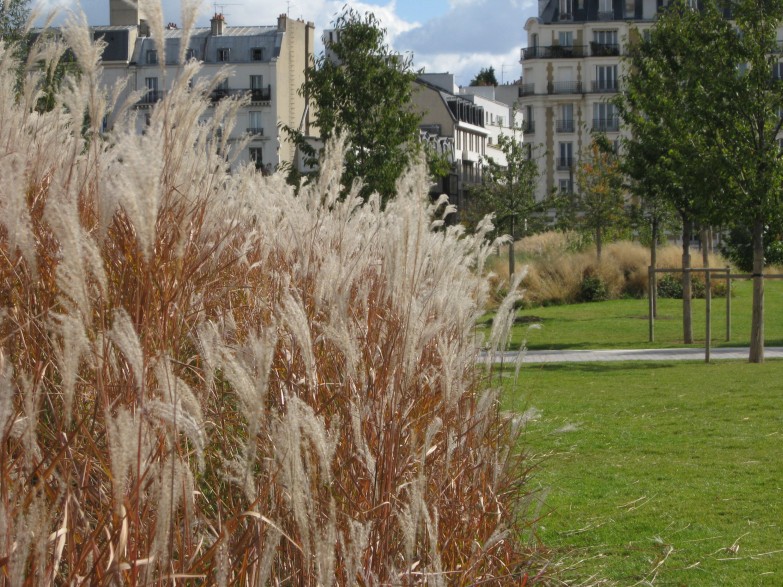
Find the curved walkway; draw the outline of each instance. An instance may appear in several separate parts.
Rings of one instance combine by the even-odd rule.
[[[617,361],[671,361],[680,360],[703,361],[705,356],[704,348],[673,348],[669,349],[598,350],[530,350],[525,352],[522,363],[590,362]],[[723,360],[730,359],[748,361],[748,347],[721,347],[711,349],[711,360]],[[774,359],[783,358],[783,347],[765,347],[765,359]],[[503,354],[503,361],[514,361],[519,352],[507,352]]]

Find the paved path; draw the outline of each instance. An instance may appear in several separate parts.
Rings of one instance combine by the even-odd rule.
[[[527,351],[523,359],[523,363],[585,362],[598,361],[651,361],[704,360],[705,353],[703,348],[675,348],[669,349],[600,350],[535,350]],[[748,348],[744,347],[711,348],[711,360],[718,360],[731,359],[748,361]],[[783,358],[783,347],[766,347],[765,351],[765,359]],[[514,361],[518,353],[514,352],[504,353],[503,361]]]

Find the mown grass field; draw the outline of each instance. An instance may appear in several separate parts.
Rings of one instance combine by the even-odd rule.
[[[655,323],[655,343],[648,342],[648,303],[646,299],[623,299],[602,302],[531,308],[518,311],[519,325],[515,326],[512,338],[512,348],[517,348],[525,340],[529,349],[599,349],[622,348],[661,348],[683,346],[682,341],[682,300],[660,299],[658,317]],[[726,298],[714,298],[712,305],[712,342],[714,346],[748,346],[750,332],[752,283],[748,281],[735,281],[732,287],[734,292],[731,301],[732,335],[730,341],[726,342]],[[783,281],[768,280],[765,286],[766,295],[765,312],[765,343],[772,346],[783,346]],[[705,301],[698,299],[693,301],[693,317],[695,346],[703,346],[705,341]],[[528,328],[528,322],[540,322],[542,328],[532,330]]]
[[[541,413],[527,427],[523,443],[538,465],[532,478],[544,503],[537,533],[545,545],[553,549],[554,566],[568,585],[783,585],[783,410],[783,362],[769,362],[763,365],[722,362],[713,364],[693,363],[612,363],[524,365],[517,383],[506,378],[505,408],[521,413],[533,408]]]

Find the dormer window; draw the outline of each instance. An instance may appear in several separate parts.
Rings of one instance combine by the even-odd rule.
[[[217,51],[217,62],[229,62],[230,50],[229,48],[218,48]]]
[[[251,49],[251,60],[254,61],[263,61],[264,59],[264,49],[262,48],[257,47]]]
[[[560,20],[573,20],[573,0],[560,0],[559,4],[560,14]]]
[[[158,58],[157,51],[155,50],[148,50],[146,53],[146,63],[150,65],[156,65],[158,62]]]
[[[185,60],[188,61],[194,59],[196,59],[196,53],[195,49],[190,48],[186,50],[185,56]]]

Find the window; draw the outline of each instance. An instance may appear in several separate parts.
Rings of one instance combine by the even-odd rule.
[[[595,90],[600,91],[612,91],[617,90],[617,65],[610,65],[608,66],[596,66]]]
[[[594,42],[598,44],[607,45],[617,45],[617,30],[595,30],[594,33]]]
[[[558,179],[558,189],[561,194],[569,194],[573,193],[573,184],[572,180],[568,179]]]
[[[573,142],[559,142],[559,156],[557,160],[557,169],[570,169],[573,165]]]
[[[773,65],[772,70],[772,75],[773,79],[778,81],[783,79],[783,62],[778,62]]]
[[[230,50],[229,48],[217,48],[217,62],[229,62]]]
[[[559,117],[556,129],[559,132],[574,132],[575,128],[574,119],[574,105],[570,102],[565,104],[561,104],[559,108]]]
[[[523,128],[524,132],[532,133],[535,129],[534,112],[534,107],[527,105],[525,108],[523,115],[523,121],[524,119]]]
[[[186,61],[194,59],[196,59],[196,53],[195,49],[190,48],[186,50],[185,59]]]
[[[249,150],[250,160],[254,163],[257,170],[263,170],[263,155],[261,147],[250,147]]]
[[[613,132],[619,130],[619,119],[615,105],[611,103],[602,102],[594,104],[593,109],[594,118],[593,125],[594,130],[602,132]]]
[[[612,0],[599,0],[599,13],[604,14],[608,16],[612,16],[613,14]]]
[[[146,103],[152,103],[156,102],[160,100],[160,93],[158,90],[158,77],[146,77],[145,80],[145,87],[147,91],[145,95],[142,100]]]
[[[625,18],[631,18],[635,17],[635,0],[625,0]]]
[[[560,0],[559,4],[560,12],[560,20],[573,20],[573,0]]]
[[[573,47],[573,31],[560,31],[558,34],[559,45],[563,47]]]
[[[256,47],[251,49],[251,60],[254,61],[263,61],[264,59],[264,50],[265,49]]]
[[[258,111],[249,111],[249,123],[248,132],[255,135],[263,135],[262,116],[262,112]]]
[[[619,46],[617,40],[617,30],[596,30],[593,34],[593,41],[591,44],[591,52],[593,56],[615,56],[619,55]]]
[[[157,52],[156,50],[147,50],[146,55],[146,63],[152,65],[154,65],[158,63],[158,59]]]

